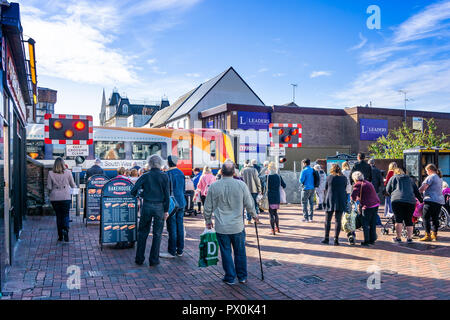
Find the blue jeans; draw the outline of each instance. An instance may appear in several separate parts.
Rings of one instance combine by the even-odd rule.
[[[259,212],[258,205],[256,200],[258,195],[258,193],[251,193],[252,196],[254,201],[255,207],[255,211],[258,215]],[[246,214],[248,222],[249,221],[251,221],[252,217],[251,215],[247,210]]]
[[[183,223],[184,215],[184,208],[180,208],[173,216],[167,219],[167,229],[169,237],[168,242],[168,253],[173,255],[178,254],[182,254],[184,247],[184,227]]]
[[[62,230],[64,229],[68,230],[69,228],[69,214],[70,210],[71,200],[63,200],[61,201],[51,201],[51,203],[56,215],[57,229],[59,238],[60,237],[62,237]]]
[[[225,272],[225,276],[223,280],[229,282],[234,282],[237,275],[239,281],[247,280],[247,262],[245,244],[245,229],[241,233],[233,234],[221,234],[217,233],[217,237],[221,254],[222,264],[223,268]],[[234,263],[231,252],[231,248],[233,248],[234,256]]]
[[[384,216],[386,217],[388,213],[393,213],[391,201],[391,197],[390,196],[386,196],[385,199],[385,203]]]
[[[153,220],[153,236],[151,250],[149,260],[149,265],[154,265],[159,264],[159,256],[162,233],[164,225],[164,208],[162,203],[149,203],[144,201],[143,207],[142,207],[138,230],[138,234],[136,256],[136,262],[141,263],[145,260],[145,251],[147,238],[149,234],[152,222]]]
[[[305,219],[307,220],[311,220],[314,218],[313,217],[314,195],[315,191],[314,189],[306,190],[303,189],[301,193],[302,202],[303,206],[303,214]],[[310,208],[308,216],[308,202]]]

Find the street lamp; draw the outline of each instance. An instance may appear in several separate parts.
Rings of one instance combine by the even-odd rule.
[[[404,109],[405,107],[404,115],[405,127],[407,124],[407,119],[406,106],[406,102],[409,100],[406,98],[407,92],[408,91],[402,90],[397,91],[401,94],[404,94]]]
[[[298,85],[299,84],[291,84],[291,85],[293,88],[293,103],[295,103],[295,90]]]

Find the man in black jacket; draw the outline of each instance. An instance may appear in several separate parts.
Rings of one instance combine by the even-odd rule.
[[[362,173],[364,177],[364,179],[371,182],[372,180],[372,169],[370,165],[366,162],[364,161],[365,157],[365,154],[361,152],[360,154],[359,152],[357,157],[358,161],[353,167],[351,173],[351,177],[354,172],[358,171]]]
[[[371,181],[374,187],[376,192],[379,193],[380,191],[380,186],[384,185],[383,184],[383,180],[381,172],[375,165],[375,161],[374,159],[370,159],[368,162],[372,169],[372,181]]]
[[[169,202],[169,179],[167,175],[161,171],[163,160],[157,155],[152,155],[149,159],[149,163],[150,171],[140,177],[136,182],[131,192],[132,196],[136,196],[140,189],[144,189],[142,194],[144,200],[139,223],[136,256],[135,261],[137,265],[142,265],[145,259],[145,250],[147,238],[149,234],[151,225],[153,219],[153,234],[152,245],[149,260],[149,266],[155,266],[159,264],[159,256],[160,246],[164,222],[168,218]]]
[[[91,176],[98,175],[104,175],[104,170],[100,167],[101,163],[101,159],[97,158],[96,159],[93,166],[89,169],[87,170],[86,175],[86,183]]]

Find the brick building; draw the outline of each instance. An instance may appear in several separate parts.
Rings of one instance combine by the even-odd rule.
[[[361,151],[366,153],[369,147],[381,133],[387,134],[392,130],[400,127],[404,122],[404,110],[381,108],[355,107],[342,109],[301,107],[295,106],[278,106],[266,107],[251,105],[225,104],[200,112],[199,116],[204,128],[215,128],[228,130],[238,136],[236,140],[240,149],[239,163],[248,158],[257,158],[260,163],[264,156],[268,144],[267,137],[267,129],[261,126],[262,123],[298,123],[302,125],[302,148],[286,148],[286,169],[293,169],[295,160],[298,168],[302,159],[307,157],[313,160],[324,159],[337,153],[353,154]],[[407,123],[408,127],[416,126],[418,122],[423,124],[425,130],[426,120],[433,118],[436,123],[438,132],[450,135],[450,113],[419,111],[407,111]],[[250,139],[250,143],[242,139]],[[252,153],[252,149],[259,151]]]

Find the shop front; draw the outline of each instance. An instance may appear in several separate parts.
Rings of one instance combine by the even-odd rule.
[[[1,6],[1,28],[0,32],[1,42],[1,84],[0,131],[0,288],[3,287],[8,269],[14,260],[13,252],[20,235],[24,218],[26,213],[26,169],[25,165],[26,123],[27,107],[34,105],[34,93],[36,82],[36,75],[30,72],[30,62],[26,56],[20,20],[19,6],[16,2]]]

